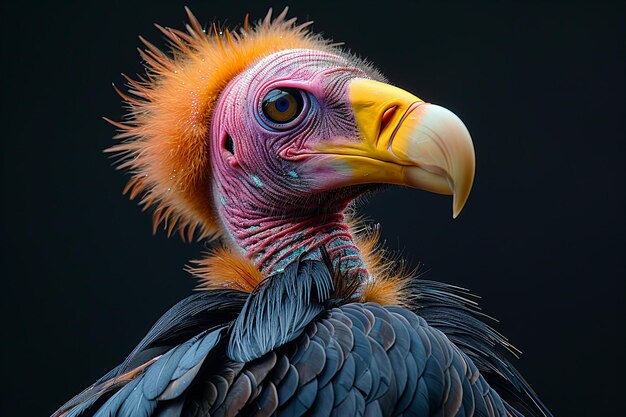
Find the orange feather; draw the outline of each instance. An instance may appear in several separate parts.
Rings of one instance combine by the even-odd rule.
[[[127,78],[128,88],[126,93],[116,90],[131,109],[125,121],[112,123],[119,131],[116,137],[124,142],[107,149],[120,157],[119,169],[128,170],[132,176],[125,190],[132,199],[141,196],[140,204],[144,209],[153,208],[154,230],[163,223],[169,236],[176,228],[185,240],[219,235],[222,231],[212,206],[210,158],[208,145],[212,110],[221,92],[230,80],[261,58],[279,50],[298,48],[334,50],[330,43],[306,30],[307,24],[295,25],[295,19],[285,20],[287,8],[273,21],[271,8],[264,19],[251,28],[246,17],[244,25],[238,32],[221,31],[214,25],[213,30],[205,31],[187,8],[189,23],[186,27],[187,33],[173,29],[157,26],[169,42],[169,54],[163,52],[149,42],[140,37],[146,49],[138,51],[146,65],[146,77],[138,80]]]
[[[349,222],[352,234],[355,238],[355,243],[359,249],[367,269],[370,275],[369,279],[360,287],[361,302],[374,302],[384,305],[398,305],[407,306],[410,302],[410,284],[417,271],[406,268],[402,260],[392,255],[379,244],[380,230],[377,226],[373,228],[366,228],[361,226],[361,221],[353,219]]]
[[[187,270],[199,279],[198,289],[202,290],[211,289],[231,289],[251,293],[264,278],[261,273],[252,262],[239,253],[232,250],[226,247],[220,247],[208,253],[207,257],[193,262],[194,267],[189,267]]]

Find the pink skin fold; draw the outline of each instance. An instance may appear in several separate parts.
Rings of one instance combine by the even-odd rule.
[[[366,65],[352,58],[311,50],[285,50],[266,57],[233,79],[222,92],[214,111],[210,140],[211,166],[214,175],[213,188],[214,204],[231,243],[254,262],[265,276],[278,272],[299,256],[320,258],[319,246],[325,246],[334,264],[344,270],[363,275],[367,274],[360,254],[348,230],[343,212],[351,201],[366,190],[364,186],[335,189],[332,183],[342,172],[323,163],[327,155],[302,155],[308,149],[323,141],[359,141],[359,135],[347,92],[349,81],[355,77],[382,80],[381,76]],[[282,131],[268,128],[260,119],[260,102],[267,93],[276,88],[295,88],[306,92],[309,98],[301,115],[292,123],[293,127]],[[226,142],[229,136],[234,146],[234,155],[227,150]]]

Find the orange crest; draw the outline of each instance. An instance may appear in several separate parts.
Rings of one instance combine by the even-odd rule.
[[[297,26],[294,19],[286,19],[287,8],[273,21],[271,8],[266,17],[251,28],[246,17],[243,27],[236,32],[220,31],[215,25],[207,34],[188,8],[186,9],[190,23],[186,26],[187,32],[157,26],[165,36],[170,46],[169,56],[142,38],[146,49],[139,52],[146,65],[146,77],[139,80],[127,79],[129,88],[127,93],[118,92],[131,109],[126,120],[122,122],[109,121],[121,131],[114,138],[124,140],[106,151],[120,155],[119,169],[128,169],[132,176],[125,189],[133,199],[140,195],[143,209],[154,208],[154,231],[163,222],[169,236],[176,227],[184,239],[191,240],[195,234],[200,238],[221,234],[221,229],[212,206],[209,137],[212,110],[221,92],[234,77],[263,57],[280,50],[296,48],[332,50],[335,46],[308,31],[309,22]]]

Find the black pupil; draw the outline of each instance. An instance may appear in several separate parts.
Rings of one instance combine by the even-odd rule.
[[[276,102],[276,109],[281,112],[284,112],[288,110],[289,108],[289,103],[287,99],[283,97],[280,97]]]
[[[277,88],[267,93],[263,99],[262,104],[262,110],[266,119],[273,123],[281,125],[285,125],[296,119],[303,109],[304,102],[302,93],[298,90],[289,88]]]

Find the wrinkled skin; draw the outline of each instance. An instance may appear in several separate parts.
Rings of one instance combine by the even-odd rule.
[[[215,176],[214,187],[214,199],[219,215],[235,244],[245,250],[264,272],[281,271],[291,258],[282,257],[287,253],[313,252],[322,242],[331,243],[338,239],[345,248],[337,252],[330,249],[332,259],[344,259],[338,263],[351,262],[351,266],[361,266],[360,256],[345,231],[342,212],[350,201],[365,190],[363,186],[349,187],[339,190],[332,187],[333,179],[342,174],[323,162],[330,156],[312,153],[310,149],[321,142],[344,141],[359,141],[359,133],[350,103],[347,88],[350,79],[361,78],[382,80],[382,76],[362,62],[351,58],[313,50],[287,50],[268,56],[231,81],[221,95],[214,113],[211,135],[212,170]],[[303,91],[305,98],[302,112],[292,123],[278,128],[264,119],[260,104],[267,93],[276,88],[291,88]],[[274,246],[274,236],[288,229],[294,239],[281,242],[280,246]],[[295,248],[296,243],[311,240],[307,246]],[[260,249],[275,248],[275,252],[264,250]],[[315,239],[323,234],[323,239]]]

